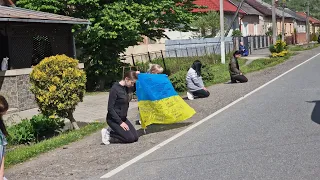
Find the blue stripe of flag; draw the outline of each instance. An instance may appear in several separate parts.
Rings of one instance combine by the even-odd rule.
[[[137,91],[138,101],[145,101],[143,100],[155,101],[167,98],[178,95],[176,91],[174,89],[171,82],[166,74],[152,74],[140,73],[138,76],[138,80],[136,83]]]

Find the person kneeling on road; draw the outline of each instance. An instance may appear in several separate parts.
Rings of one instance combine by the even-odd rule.
[[[239,59],[241,56],[241,52],[239,51],[235,51],[233,55],[233,57],[230,61],[229,66],[229,71],[231,79],[231,83],[237,83],[238,80],[241,84],[242,83],[248,82],[248,80],[243,74],[240,70],[238,61],[238,57]]]
[[[108,103],[108,107],[107,122],[110,128],[105,128],[101,129],[102,141],[105,144],[110,144],[110,139],[113,138],[112,140],[116,142],[125,143],[132,143],[138,141],[139,136],[136,130],[129,120],[127,119],[127,115],[129,107],[129,102],[128,89],[133,88],[138,76],[136,75],[140,73],[139,71],[129,71],[124,75],[124,79],[116,83],[115,82],[110,91]]]

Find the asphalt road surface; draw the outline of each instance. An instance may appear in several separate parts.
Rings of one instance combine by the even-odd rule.
[[[315,180],[320,178],[320,69],[320,55],[283,76],[200,125],[191,130],[152,153],[114,175],[108,179],[157,180],[182,180],[237,179],[280,179]]]

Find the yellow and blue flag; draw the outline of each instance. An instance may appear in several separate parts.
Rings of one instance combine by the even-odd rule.
[[[171,82],[165,74],[148,74],[142,73],[138,75],[138,80],[136,83],[136,88],[138,100],[138,105],[140,113],[141,122],[142,128],[146,128],[149,124],[170,124],[183,121],[190,118],[196,113],[194,109],[189,106],[177,93],[174,89]]]

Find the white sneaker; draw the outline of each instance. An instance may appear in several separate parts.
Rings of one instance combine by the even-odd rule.
[[[110,144],[110,140],[109,142],[110,138],[110,131],[109,131],[105,128],[104,127],[101,131],[102,140],[103,144],[107,145]]]
[[[190,100],[194,100],[194,97],[192,93],[188,91],[187,94],[188,99]]]

